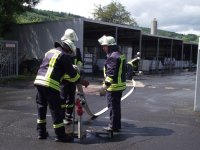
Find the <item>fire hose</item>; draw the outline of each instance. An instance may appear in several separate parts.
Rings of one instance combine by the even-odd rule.
[[[103,108],[103,109],[98,112],[94,114],[92,113],[87,104],[87,102],[84,95],[83,96],[79,96],[82,97],[79,99],[83,102],[81,102],[82,106],[87,113],[87,114],[91,116],[91,119],[94,119],[106,112],[108,109],[108,107]],[[135,89],[136,83],[132,78],[132,87],[121,99],[121,101],[125,100],[129,95],[130,97],[130,95]],[[80,89],[80,85],[79,87],[77,86],[78,87],[78,91],[81,90],[83,89]]]

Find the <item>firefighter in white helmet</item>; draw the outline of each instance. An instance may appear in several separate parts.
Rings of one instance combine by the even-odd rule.
[[[38,135],[38,139],[45,139],[48,137],[48,133],[46,129],[46,120],[47,108],[48,104],[51,114],[53,122],[53,127],[56,135],[56,139],[54,140],[61,142],[70,142],[74,140],[70,137],[71,136],[66,135],[64,126],[63,121],[63,117],[61,108],[61,104],[62,100],[60,97],[60,83],[64,75],[64,74],[68,74],[69,78],[70,77],[69,81],[77,82],[80,78],[80,76],[78,73],[74,68],[70,60],[71,59],[69,55],[73,55],[74,51],[75,51],[75,47],[72,41],[70,40],[65,40],[60,43],[56,42],[55,42],[54,46],[56,47],[52,49],[45,53],[45,55],[38,71],[34,84],[37,89],[36,101],[38,113],[37,126]]]
[[[140,52],[137,52],[133,59],[129,61],[128,60],[127,66],[127,70],[126,77],[128,80],[132,80],[132,79],[135,74],[135,72],[139,72],[139,69],[140,59],[141,61],[140,54],[141,56]]]
[[[111,130],[115,132],[119,132],[121,128],[121,101],[122,93],[126,88],[126,60],[124,54],[122,54],[119,50],[119,48],[116,43],[114,37],[110,36],[105,36],[104,34],[98,41],[102,47],[103,50],[106,54],[106,58],[107,58],[104,65],[104,82],[102,87],[100,91],[100,95],[105,95],[105,91],[107,95],[107,98],[108,106],[110,113],[110,121],[108,127],[104,127],[105,130]]]
[[[72,40],[70,41],[77,42],[78,40],[78,38],[74,30],[72,29],[66,29],[64,35],[61,37],[61,41],[63,41],[67,39]]]
[[[135,57],[140,57],[141,53],[139,52],[137,52]]]
[[[71,124],[74,119],[73,117],[73,113],[75,101],[76,85],[76,83],[68,81],[69,80],[63,80],[63,84],[61,86],[61,98],[63,99],[64,103],[64,105],[62,105],[64,116],[64,123],[67,124]],[[71,57],[72,64],[80,71],[80,69],[82,65],[82,60],[81,53],[79,48],[76,48],[76,54],[72,56]],[[61,38],[62,42],[64,40],[70,40],[74,42],[77,42],[78,40],[78,38],[74,30],[72,29],[66,29],[65,33],[64,34]],[[89,82],[84,81],[86,80],[81,80],[84,85],[87,86],[89,85]]]

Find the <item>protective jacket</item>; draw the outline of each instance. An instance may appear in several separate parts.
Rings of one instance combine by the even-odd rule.
[[[50,50],[46,53],[42,63],[39,69],[35,80],[34,85],[39,85],[52,88],[55,90],[60,91],[60,83],[62,79],[64,74],[66,73],[70,78],[65,80],[69,80],[73,82],[77,81],[80,77],[80,76],[77,72],[73,67],[71,63],[71,58],[59,48],[55,48]]]
[[[128,64],[129,64],[134,68],[135,68],[139,65],[140,59],[136,58],[133,59],[129,61],[128,60]]]
[[[82,66],[83,65],[81,55],[80,49],[78,48],[76,48],[76,56],[71,56],[70,58],[73,65],[77,66],[78,65]],[[67,82],[74,83],[78,80],[75,80],[72,78],[71,77],[69,74],[65,73],[65,74],[61,79],[64,84],[65,84],[69,83]],[[80,72],[80,70],[77,71]]]
[[[105,62],[104,69],[105,85],[108,86],[107,91],[122,91],[126,89],[126,62],[125,55],[121,54],[119,51],[112,51],[111,53],[107,54],[107,58]]]
[[[129,63],[127,64],[131,65],[133,70],[136,71],[138,70],[139,65],[140,61],[140,57],[137,57],[133,59],[127,62]]]
[[[72,60],[72,64],[74,65],[78,65],[82,66],[83,65],[82,60],[81,53],[79,48],[76,48],[76,56],[75,56],[71,58]]]
[[[68,117],[72,117],[73,110],[74,106],[75,97],[76,89],[76,83],[74,82],[73,81],[68,74],[65,74],[62,79],[61,92],[61,97],[64,101],[62,105],[61,106],[64,110],[65,112],[65,108],[67,108],[66,113],[67,111],[66,116]],[[81,53],[79,48],[76,48],[76,56],[71,56],[70,58],[72,62],[73,65],[78,66],[76,65],[82,66],[82,62]],[[66,102],[67,100],[67,104]]]

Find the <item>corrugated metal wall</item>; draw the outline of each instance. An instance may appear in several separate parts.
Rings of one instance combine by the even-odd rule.
[[[25,60],[40,59],[44,57],[45,52],[52,48],[53,48],[55,40],[56,41],[60,41],[60,40],[64,33],[67,28],[71,28],[74,29],[77,34],[78,38],[79,36],[79,40],[76,44],[81,50],[82,52],[83,48],[83,44],[82,46],[83,40],[83,26],[81,21],[77,20],[73,20],[69,21],[64,21],[46,22],[33,24],[29,24],[14,26],[11,33],[7,35],[6,39],[12,40],[16,40],[17,39],[19,46],[19,63]]]

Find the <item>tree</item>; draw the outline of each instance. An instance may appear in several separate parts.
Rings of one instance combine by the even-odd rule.
[[[97,7],[94,10],[93,15],[95,20],[98,20],[108,22],[119,24],[123,24],[135,26],[138,26],[136,21],[131,16],[130,12],[126,11],[124,6],[118,2],[116,2],[112,1],[111,3],[106,6],[101,7],[103,6],[99,5],[94,7]]]
[[[0,37],[3,37],[5,33],[9,31],[10,25],[13,25],[11,24],[15,23],[15,16],[18,14],[20,14],[33,7],[40,2],[38,1],[40,0],[1,0],[0,3]]]

